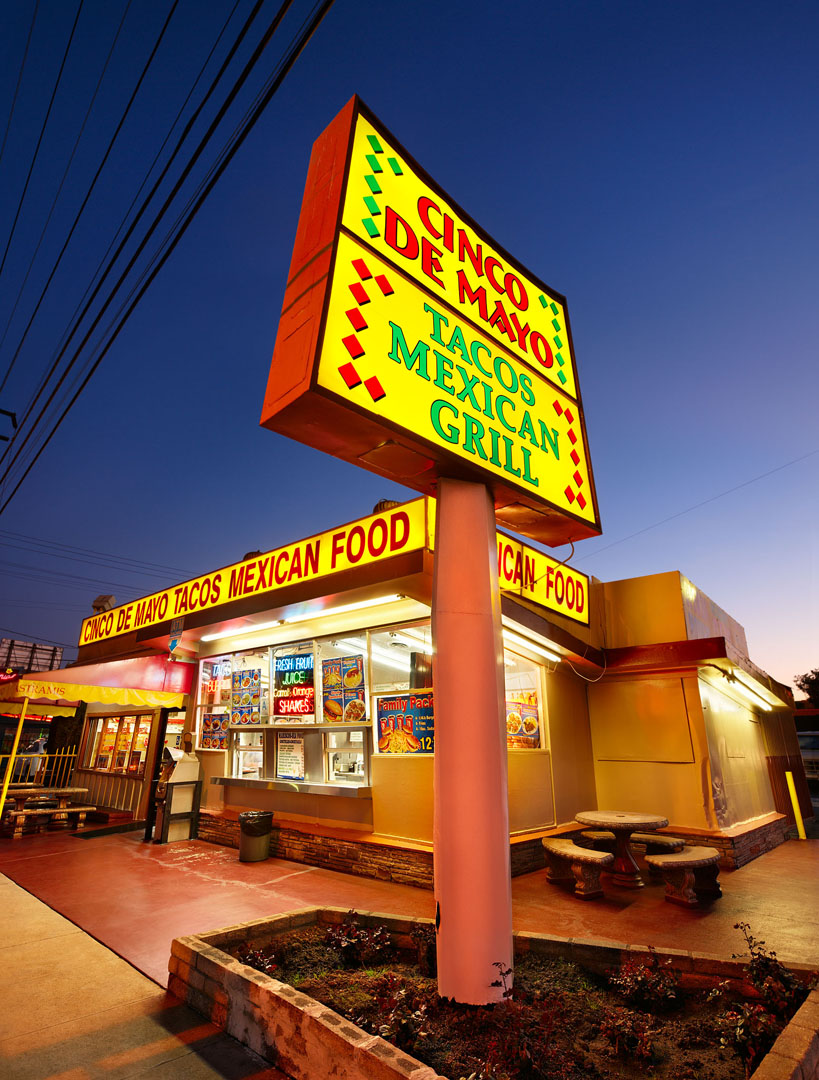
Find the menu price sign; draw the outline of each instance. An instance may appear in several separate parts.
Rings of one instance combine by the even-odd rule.
[[[506,708],[507,746],[518,748],[538,748],[540,744],[540,734],[538,708],[536,702],[530,702],[507,699]]]
[[[366,705],[363,687],[363,656],[352,656],[322,660],[323,722],[328,723],[363,723],[366,719]]]
[[[411,693],[379,698],[377,702],[378,748],[380,753],[401,754],[415,754],[432,753],[434,749],[434,713],[433,694],[431,690],[426,690],[421,693]]]
[[[315,710],[314,661],[312,652],[299,654],[276,656],[274,662],[274,717],[290,720],[301,717],[313,717]]]
[[[208,714],[203,716],[201,743],[201,747],[205,749],[217,749],[222,750],[227,749],[228,723],[229,719],[227,714]]]
[[[297,732],[280,732],[277,737],[276,777],[281,779],[304,780],[304,735]]]

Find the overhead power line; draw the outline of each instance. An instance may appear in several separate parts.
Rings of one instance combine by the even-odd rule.
[[[99,312],[76,349],[65,370],[35,419],[33,426],[27,430],[18,449],[13,442],[0,454],[0,463],[13,448],[12,465],[7,467],[0,484],[18,459],[30,437],[36,432],[59,389],[139,257],[213,135],[228,109],[258,61],[293,1],[284,0],[266,30],[240,75],[177,180],[104,302]],[[234,44],[213,80],[201,103],[188,122],[161,174],[144,200],[137,214],[101,274],[98,268],[95,274],[99,279],[78,316],[73,317],[70,331],[63,338],[63,342],[48,374],[20,422],[20,431],[24,427],[37,401],[56,371],[70,344],[119,258],[205,104],[212,94],[261,8],[264,0],[257,0]],[[12,367],[22,345],[22,340],[12,361]],[[53,271],[46,285],[46,290],[53,277]],[[1,392],[5,383],[5,378],[0,385]],[[25,332],[30,329],[31,321]]]
[[[178,4],[178,0],[174,0],[149,57],[145,64],[135,87],[89,187],[70,229],[67,237],[59,254],[24,335],[27,333],[44,295],[48,288],[65,251],[109,157],[118,136],[163,39],[169,24]],[[0,383],[0,393],[3,389],[19,355],[21,341]]]
[[[131,4],[132,0],[127,0],[125,7],[88,106],[81,124],[70,155],[36,245],[32,254],[26,273],[5,327],[0,343],[1,350],[21,299],[56,206],[62,191],[104,78]],[[8,376],[8,372],[0,388],[1,393]]]
[[[53,571],[40,567],[0,560],[0,573],[4,573],[8,576],[12,571],[23,571],[19,576],[25,576],[27,580],[40,580],[50,582],[75,581],[84,583],[85,587],[91,586],[96,587],[103,586],[140,595],[140,589],[132,583],[127,584],[110,582],[97,578],[65,573],[61,571]]]
[[[17,79],[11,107],[3,138],[2,146],[0,146],[0,162],[1,164],[9,132],[16,107],[21,83],[27,59],[34,27],[36,20],[39,7],[39,0],[36,0],[22,59]]]
[[[108,568],[147,577],[159,578],[167,581],[169,572],[162,572],[129,566],[120,562],[114,562],[97,558],[77,555],[64,554],[54,550],[29,545],[17,544],[6,541],[0,540],[0,547],[27,552],[31,554],[39,554],[70,561],[78,563],[82,565]]]
[[[595,557],[603,552],[685,515],[770,476],[819,453],[819,447],[809,452],[721,492],[687,508],[664,518],[654,523],[601,547],[596,548],[583,555],[578,561],[582,562],[587,559]]]
[[[76,648],[76,645],[70,645],[66,643],[52,640],[53,639],[44,638],[39,635],[10,629],[5,627],[0,627],[0,632],[10,635],[17,640],[22,640],[35,642],[49,644],[71,649]]]
[[[16,532],[0,530],[0,537],[25,540],[44,547],[60,549],[78,554],[100,557],[104,559],[118,561],[151,570],[156,570],[174,574],[183,574],[187,572],[181,568],[158,564],[142,560],[137,560],[127,556],[121,556],[110,553],[97,551],[93,549],[80,547]]]
[[[16,211],[8,240],[0,264],[0,276],[1,276],[15,231],[31,177],[38,157],[40,148],[63,73],[83,6],[84,0],[79,0],[77,11],[54,86],[32,159]]]
[[[108,257],[149,179],[169,140],[202,77],[238,6],[237,0],[225,20],[221,30],[175,118],[170,126],[133,199],[121,222],[117,228],[107,249],[74,311],[55,351],[51,369],[41,379],[25,410],[22,422],[24,424],[57,368],[60,360],[77,324],[84,315],[93,299],[89,300],[82,317],[78,314],[83,307],[105,262]],[[75,219],[18,343],[6,374],[0,385],[0,393],[14,365],[17,360],[68,246],[88,200],[87,196]],[[120,123],[109,148],[92,183],[93,188],[122,126]],[[115,262],[128,236],[126,236],[111,263]],[[139,83],[126,109],[127,113],[139,88]],[[254,12],[260,7],[263,0],[258,0]],[[129,231],[129,236],[140,215],[138,215]]]
[[[143,272],[142,283],[114,329],[110,331],[107,342],[98,348],[98,354],[81,384],[52,427],[10,494],[0,506],[0,514],[7,507],[96,370],[142,297],[182,237],[216,183],[260,117],[332,5],[333,0],[324,0],[314,6],[313,14],[306,19],[278,67],[263,89],[202,183],[175,226],[175,235],[169,234],[147,270]],[[13,461],[7,468],[2,480],[7,478]],[[88,333],[83,343],[88,340]]]

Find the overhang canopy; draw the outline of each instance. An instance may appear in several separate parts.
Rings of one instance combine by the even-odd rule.
[[[27,674],[0,687],[0,702],[21,702],[26,699],[38,702],[81,702],[142,708],[179,708],[191,688],[194,664],[174,662],[163,656],[150,656]]]

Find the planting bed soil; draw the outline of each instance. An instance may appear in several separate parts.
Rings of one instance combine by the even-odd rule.
[[[530,952],[516,959],[513,991],[508,986],[508,973],[498,970],[499,986],[509,992],[504,1003],[489,1007],[464,1006],[439,998],[434,974],[418,970],[434,964],[434,937],[429,927],[415,926],[412,936],[403,935],[403,949],[384,928],[360,926],[351,912],[342,923],[330,926],[319,924],[296,929],[259,947],[250,942],[238,942],[229,951],[238,960],[295,987],[369,1033],[381,1037],[451,1080],[472,1077],[476,1080],[518,1080],[657,1077],[682,1080],[744,1080],[745,1063],[732,1046],[734,1021],[726,1021],[727,1000],[709,998],[708,990],[682,991],[672,970],[651,954],[622,968],[618,977],[589,972],[571,962]],[[786,1022],[783,1016],[765,1046],[742,1055],[752,1069]]]

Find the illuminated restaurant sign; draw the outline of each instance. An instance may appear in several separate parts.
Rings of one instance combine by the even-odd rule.
[[[215,622],[219,619],[218,608],[237,599],[257,595],[265,596],[271,609],[277,605],[276,591],[295,582],[306,582],[426,547],[433,551],[436,501],[418,499],[378,514],[255,557],[84,620],[79,642],[82,646],[161,623],[194,612],[213,610]],[[589,624],[589,578],[526,544],[499,532],[497,536],[499,585],[502,591],[513,593],[578,622]]]
[[[314,658],[312,653],[276,656],[274,663],[274,717],[302,716],[315,714]]]
[[[492,491],[499,523],[548,543],[561,543],[601,532],[565,300],[523,268],[448,198],[355,98],[317,140],[311,163],[262,417],[263,425],[429,494],[440,476],[455,476],[486,483]]]
[[[499,533],[497,537],[498,549],[498,574],[501,591],[511,592],[585,625],[589,625],[589,578],[575,569],[560,563],[531,547]]]
[[[424,501],[420,499],[233,565],[83,620],[79,642],[80,646],[111,638],[188,614],[214,609],[236,600],[258,595],[269,596],[269,607],[276,607],[276,592],[284,587],[306,582],[424,548],[426,541],[426,517]]]

